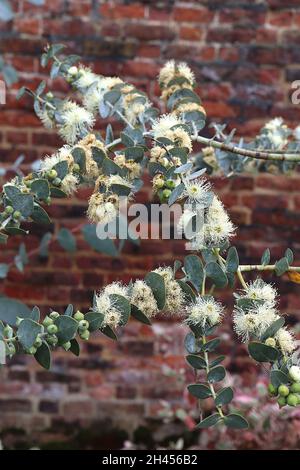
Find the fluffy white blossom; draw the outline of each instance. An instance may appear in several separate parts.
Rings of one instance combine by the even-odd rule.
[[[69,68],[69,74],[73,76],[77,75],[76,79],[74,80],[74,84],[78,89],[83,91],[84,90],[89,87],[98,80],[98,76],[94,73],[90,69],[85,67],[81,67],[75,74],[75,68],[71,74]]]
[[[171,128],[178,125],[182,125],[184,124],[182,120],[176,116],[172,114],[164,114],[158,119],[153,123],[152,130],[154,137],[155,138],[164,137],[166,133],[173,129]]]
[[[185,313],[189,316],[184,320],[188,325],[195,326],[200,326],[203,328],[208,325],[210,326],[214,326],[221,322],[224,311],[223,306],[212,297],[202,297],[198,296],[195,301],[189,304],[185,308]]]
[[[185,184],[185,189],[183,193],[182,192],[182,197],[187,197],[188,199],[188,204],[191,204],[195,202],[198,204],[204,204],[207,197],[208,192],[211,190],[211,186],[209,182],[204,178],[201,178],[190,181],[186,181]]]
[[[120,325],[122,317],[121,312],[118,310],[116,302],[109,296],[115,293],[115,294],[120,292],[120,288],[123,293],[122,286],[117,283],[113,283],[97,294],[96,294],[94,302],[93,310],[104,316],[102,327],[108,326],[112,328],[115,328]]]
[[[176,64],[174,60],[170,60],[163,66],[159,74],[159,83],[163,86],[167,86],[170,81],[177,76],[185,77],[192,85],[196,79],[195,78],[194,74],[186,63],[182,62]]]
[[[79,183],[79,179],[74,175],[72,173],[68,173],[64,178],[62,181],[61,186],[62,191],[66,193],[68,195],[72,195],[76,190]]]
[[[238,296],[241,298],[246,297],[255,300],[261,300],[266,302],[271,305],[275,305],[276,301],[277,292],[273,285],[269,284],[259,278],[254,281],[247,284],[247,288],[243,292],[243,293]]]
[[[85,93],[83,99],[83,103],[85,108],[89,111],[94,114],[98,112],[99,105],[103,100],[104,95],[109,91],[115,86],[124,82],[118,77],[100,77],[96,76],[97,78],[92,84],[89,89]]]
[[[293,381],[300,382],[300,367],[295,365],[293,365],[289,370],[289,375]]]
[[[284,355],[288,355],[292,353],[296,348],[296,342],[292,334],[285,328],[282,328],[276,333],[275,338],[281,350]]]
[[[120,282],[114,282],[108,285],[104,288],[104,292],[106,295],[110,295],[115,294],[128,298],[128,287],[124,285]]]
[[[161,267],[154,270],[153,272],[157,273],[163,277],[165,283],[166,293],[166,301],[164,309],[164,313],[176,315],[181,314],[184,304],[184,295],[182,290],[177,282],[174,278],[174,274],[171,267]]]
[[[65,103],[60,111],[62,123],[58,125],[59,129],[59,134],[66,142],[70,144],[74,144],[79,138],[83,137],[90,131],[94,124],[94,118],[92,114],[84,108],[71,101]]]
[[[132,286],[131,297],[131,303],[140,310],[143,314],[149,318],[151,318],[159,312],[158,308],[157,303],[152,290],[144,281],[140,280],[136,280]]]
[[[236,308],[233,313],[233,321],[235,332],[239,335],[244,342],[249,341],[250,337],[255,337],[259,338],[271,324],[279,318],[278,312],[272,307],[266,303],[264,303],[246,312],[240,308]]]

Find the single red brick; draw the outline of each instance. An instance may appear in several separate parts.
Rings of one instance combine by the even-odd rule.
[[[203,35],[203,30],[200,30],[199,27],[182,26],[180,29],[179,36],[180,34],[180,38],[191,41],[198,41],[202,39]]]
[[[100,7],[99,11],[101,16],[112,19],[118,19],[127,18],[131,19],[136,18],[143,18],[145,13],[145,7],[139,3],[133,3],[129,5],[123,5],[119,4],[118,6],[112,6],[104,2]]]
[[[214,13],[210,10],[205,8],[201,8],[197,9],[193,8],[175,7],[174,12],[174,18],[176,21],[183,22],[190,22],[203,23],[207,24],[208,23],[213,19]]]

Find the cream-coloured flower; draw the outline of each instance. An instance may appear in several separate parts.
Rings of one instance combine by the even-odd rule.
[[[80,66],[80,68],[76,71],[78,72],[70,75],[74,75],[73,76],[77,75],[76,80],[75,78],[74,84],[78,89],[83,91],[85,90],[98,80],[98,76],[88,68],[86,67]]]
[[[254,281],[247,284],[247,288],[244,290],[242,295],[239,295],[239,297],[244,297],[249,298],[255,300],[262,300],[269,303],[271,305],[275,305],[276,301],[277,292],[273,285],[269,284],[259,278]]]
[[[124,285],[120,282],[113,282],[105,287],[104,290],[104,294],[109,295],[115,294],[128,298],[128,287]]]
[[[180,104],[175,108],[174,113],[177,115],[192,112],[197,111],[202,113],[206,116],[206,112],[203,106],[202,107],[199,103],[193,102],[189,102],[187,103]]]
[[[50,129],[54,128],[54,120],[50,117],[49,112],[45,109],[38,112],[37,115],[45,128]]]
[[[223,243],[228,240],[233,236],[235,232],[235,228],[230,219],[221,201],[215,195],[214,197],[212,203],[209,207],[206,222],[204,225],[204,237],[207,245],[218,245]]]
[[[77,189],[79,183],[79,179],[74,175],[72,173],[68,173],[64,178],[61,183],[61,187],[62,191],[66,193],[68,195],[72,195]]]
[[[174,274],[171,267],[161,267],[152,271],[163,277],[165,282],[166,294],[166,301],[164,309],[164,312],[171,315],[181,314],[184,304],[184,300],[185,300],[183,292],[179,285],[174,278]]]
[[[169,82],[176,77],[184,77],[192,85],[195,81],[195,77],[193,73],[187,64],[183,62],[176,64],[174,60],[170,60],[163,66],[159,74],[159,82],[161,87],[164,87],[168,86]]]
[[[205,205],[205,202],[207,199],[208,192],[211,190],[211,186],[209,182],[204,178],[201,178],[190,181],[185,181],[185,189],[183,193],[182,192],[182,197],[188,197],[188,203],[191,204],[195,203]]]
[[[275,336],[275,338],[281,350],[284,355],[288,355],[292,353],[296,348],[297,347],[296,342],[292,334],[285,328],[284,328],[279,329],[279,330]]]
[[[164,137],[165,137],[173,141],[176,146],[180,147],[184,147],[188,149],[190,153],[191,152],[193,147],[192,146],[192,140],[190,136],[186,130],[181,127],[176,127],[176,128],[165,132]]]
[[[198,296],[195,301],[191,303],[186,306],[185,311],[186,315],[188,315],[184,321],[187,324],[193,326],[200,326],[203,328],[208,325],[210,326],[214,326],[221,322],[224,311],[223,306],[212,297],[207,298],[205,297]]]
[[[93,115],[84,108],[71,101],[67,101],[63,106],[61,110],[61,114],[62,124],[59,124],[58,127],[60,136],[68,143],[73,144],[77,141],[78,138],[81,138],[90,131],[94,124],[94,119]]]
[[[131,303],[137,307],[141,312],[149,318],[151,318],[156,315],[159,311],[156,300],[151,289],[144,281],[140,280],[136,280],[132,286],[131,299]]]
[[[108,92],[115,86],[124,83],[119,77],[97,77],[97,80],[93,84],[86,92],[84,95],[83,102],[85,108],[93,114],[98,113],[100,103],[103,101],[104,95]]]
[[[183,121],[176,116],[172,114],[164,114],[158,119],[153,123],[152,130],[154,138],[165,137],[166,133],[172,130],[173,127],[179,125],[184,125]]]
[[[272,307],[266,303],[253,308],[246,312],[240,308],[236,308],[233,313],[233,320],[234,328],[237,334],[241,337],[243,341],[248,341],[252,337],[260,338],[260,337],[271,324],[279,318],[278,312]]]

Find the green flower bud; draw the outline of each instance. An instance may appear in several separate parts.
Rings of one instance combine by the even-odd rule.
[[[80,172],[80,168],[79,164],[75,163],[73,166],[73,171],[74,173],[78,173]]]
[[[65,343],[62,345],[62,346],[65,351],[66,351],[70,350],[71,346],[71,342],[69,341]]]
[[[48,171],[47,175],[49,179],[54,180],[57,176],[57,171],[54,169],[52,169]]]
[[[55,178],[52,183],[53,183],[54,186],[60,186],[62,181],[60,178]]]
[[[167,180],[166,183],[166,187],[170,189],[174,189],[176,185],[174,181],[172,180]]]
[[[25,180],[24,182],[27,187],[30,187],[32,183],[32,180]]]
[[[287,398],[287,404],[290,406],[297,406],[298,402],[298,398],[296,394],[291,393]]]
[[[37,348],[33,346],[26,351],[26,352],[31,355],[33,355],[37,352]]]
[[[274,347],[276,346],[276,340],[273,338],[270,337],[266,339],[265,343],[267,346]]]
[[[290,388],[291,392],[296,393],[300,393],[300,383],[296,382],[298,383],[293,383]]]
[[[89,322],[85,320],[81,320],[79,323],[79,329],[83,331],[88,329],[89,327]]]
[[[43,325],[47,328],[48,326],[53,324],[53,322],[54,324],[53,319],[48,316],[46,316],[43,321]]]
[[[50,318],[55,319],[59,318],[60,316],[60,314],[58,312],[54,311],[52,311],[49,315]]]
[[[20,211],[14,211],[13,216],[14,219],[18,220],[20,219],[22,215]]]
[[[78,321],[80,321],[84,319],[84,314],[78,310],[74,315],[74,319]]]
[[[57,345],[58,341],[58,339],[56,335],[54,334],[52,335],[48,335],[46,336],[46,340],[48,343],[49,344],[53,346]]]
[[[49,91],[48,93],[47,91],[46,98],[48,99],[52,99],[54,97],[53,93]]]
[[[268,386],[268,390],[270,394],[275,396],[276,395],[278,394],[277,389],[278,388],[276,388],[270,383]]]
[[[51,197],[50,196],[46,198],[45,202],[49,205],[51,202]]]
[[[34,346],[34,347],[39,348],[43,343],[42,338],[39,336],[38,335],[35,341]]]
[[[278,391],[279,395],[283,397],[287,397],[288,396],[290,392],[288,387],[286,385],[282,384],[281,384],[278,389]]]
[[[9,215],[13,213],[14,211],[13,207],[9,205],[7,207],[6,205],[5,212],[5,213]]]
[[[47,327],[47,331],[50,335],[55,334],[58,332],[58,327],[56,325],[52,324],[51,324]]]
[[[277,402],[280,407],[282,407],[286,405],[286,400],[285,398],[281,396],[281,397],[278,398]]]
[[[83,331],[80,334],[80,338],[84,340],[88,340],[90,336],[90,332],[87,330]]]
[[[164,189],[166,190],[163,190],[162,195],[165,200],[167,200],[170,196],[172,191],[168,189]]]

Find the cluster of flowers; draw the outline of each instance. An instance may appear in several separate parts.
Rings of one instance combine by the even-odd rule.
[[[249,283],[246,288],[242,293],[237,295],[238,300],[242,299],[252,301],[252,306],[246,309],[242,307],[236,306],[233,313],[233,318],[234,328],[239,337],[245,342],[247,342],[252,339],[260,339],[264,334],[268,327],[280,318],[280,313],[277,308],[277,290],[271,285],[258,278],[253,282]],[[281,350],[283,356],[289,356],[296,348],[296,342],[291,333],[284,326],[277,331],[274,337],[267,338],[265,342],[268,346],[277,347]]]
[[[93,310],[104,315],[102,326],[109,326],[113,328],[120,326],[121,320],[121,312],[118,308],[118,304],[114,301],[113,294],[119,295],[125,298],[149,319],[157,315],[160,311],[156,300],[152,290],[144,280],[139,279],[127,286],[117,282],[115,282],[107,286],[96,295]],[[172,268],[168,267],[160,267],[152,272],[159,274],[164,280],[166,292],[166,300],[163,312],[169,315],[177,315],[181,313],[186,305],[184,293],[174,277]]]

